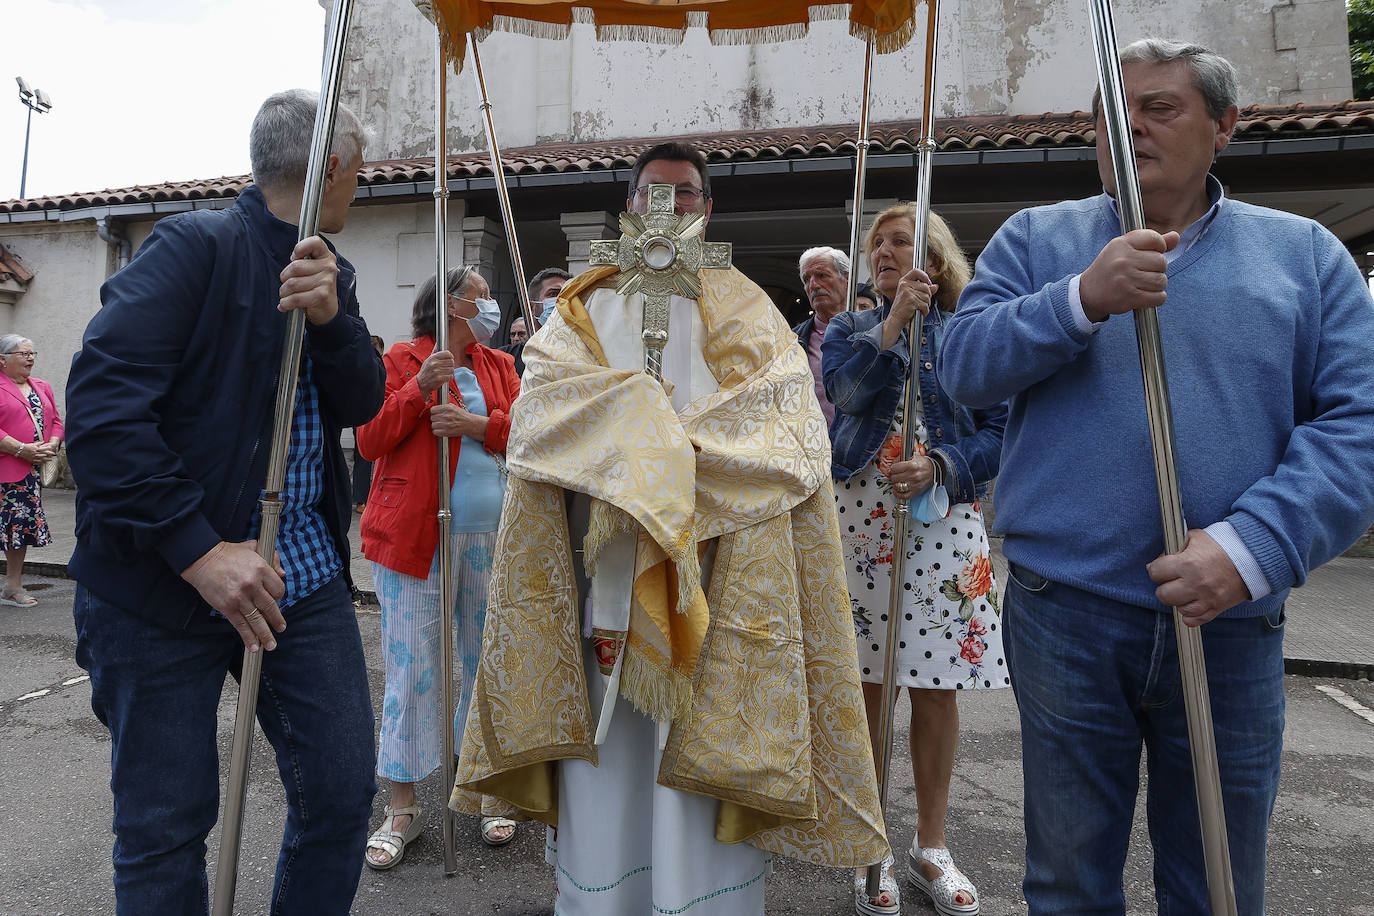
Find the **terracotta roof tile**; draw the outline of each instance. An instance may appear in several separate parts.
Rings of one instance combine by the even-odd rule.
[[[1086,111],[1032,115],[988,116],[942,119],[937,126],[937,143],[941,151],[1090,146],[1095,140],[1092,118]],[[676,138],[695,144],[711,162],[732,162],[854,154],[854,124],[798,128],[694,134]],[[1235,136],[1237,140],[1261,140],[1279,137],[1374,132],[1374,101],[1348,101],[1329,105],[1252,106],[1242,109]],[[657,137],[586,143],[553,143],[506,150],[506,171],[518,175],[601,171],[629,167],[643,149],[669,138]],[[177,182],[0,203],[0,213],[57,209],[62,210],[141,202],[180,201],[234,197],[250,182],[249,176],[232,176],[215,179]],[[432,160],[427,157],[368,162],[362,170],[361,184],[370,186],[433,180]],[[920,137],[920,122],[910,119],[873,125],[869,154],[914,152]],[[448,175],[455,179],[488,177],[491,173],[485,152],[450,157]]]
[[[2,244],[0,244],[0,282],[13,280],[22,286],[26,286],[34,275],[24,265],[20,259]]]

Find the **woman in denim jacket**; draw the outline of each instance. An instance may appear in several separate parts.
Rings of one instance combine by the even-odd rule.
[[[929,215],[929,274],[913,269],[915,207],[903,203],[880,212],[864,238],[873,283],[885,301],[873,311],[840,313],[831,321],[822,348],[823,382],[837,412],[831,428],[834,479],[870,732],[877,734],[893,559],[892,528],[894,499],[915,499],[935,485],[948,494],[949,515],[926,526],[912,515],[908,528],[897,682],[909,688],[912,711],[910,737],[918,807],[917,835],[908,857],[908,877],[945,916],[971,916],[980,912],[975,887],[954,865],[946,844],[944,824],[958,736],[957,690],[1007,687],[999,608],[979,501],[998,469],[1007,408],[976,412],[956,405],[939,386],[936,369],[944,312],[952,312],[970,276],[969,264],[946,223],[935,212]],[[900,462],[903,400],[910,358],[907,327],[917,310],[925,314],[917,366],[921,395],[913,460]],[[900,912],[896,883],[885,879],[883,896],[869,899],[856,875],[856,910],[870,916]]]

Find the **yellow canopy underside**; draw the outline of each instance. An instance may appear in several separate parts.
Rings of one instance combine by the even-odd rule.
[[[575,3],[546,0],[413,0],[422,13],[440,26],[450,58],[462,62],[469,33],[480,39],[493,31],[513,32],[544,38],[564,38],[574,23],[594,24],[600,40],[627,40],[669,44],[679,43],[687,27],[704,26],[715,44],[771,43],[804,37],[812,21],[847,19],[852,34],[862,39],[873,38],[879,54],[897,50],[908,43],[915,32],[915,0],[858,0],[852,3],[828,4],[799,0],[579,0]]]

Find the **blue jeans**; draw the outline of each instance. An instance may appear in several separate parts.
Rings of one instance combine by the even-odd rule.
[[[216,822],[219,804],[218,706],[226,672],[239,676],[243,650],[241,639],[226,621],[217,631],[197,633],[160,628],[77,586],[74,606],[78,663],[91,674],[93,711],[111,732],[115,886],[118,916],[203,916],[207,911],[206,836]],[[375,783],[372,709],[361,640],[347,585],[340,577],[283,611],[289,626],[263,661],[257,718],[275,753],[287,801],[286,827],[278,860],[270,913],[347,915],[359,881]],[[245,904],[240,909],[263,912],[261,904]]]
[[[1210,910],[1172,615],[1095,596],[1012,565],[1004,607],[1005,648],[1021,722],[1027,864],[1023,888],[1031,915],[1078,916],[1125,913],[1122,874],[1138,788],[1141,745],[1146,750],[1146,806],[1159,914],[1208,914]],[[1240,916],[1263,914],[1267,830],[1277,794],[1284,718],[1281,608],[1268,618],[1216,619],[1202,628],[1236,897]]]

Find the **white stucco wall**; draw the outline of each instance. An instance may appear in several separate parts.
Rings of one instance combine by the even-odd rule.
[[[17,333],[31,339],[39,355],[32,374],[52,384],[60,415],[66,416],[65,388],[72,356],[78,349],[86,325],[99,307],[98,291],[111,265],[109,247],[97,237],[93,220],[69,223],[20,224],[0,227],[0,242],[22,259],[35,276],[14,306],[0,306],[0,334]]]
[[[116,249],[99,238],[93,220],[0,226],[0,242],[21,258],[36,275],[14,307],[0,305],[0,334],[19,333],[31,338],[40,354],[34,373],[53,385],[60,411],[65,415],[65,386],[72,358],[79,349],[84,329],[99,308],[99,287],[116,266]],[[410,337],[410,310],[416,286],[434,271],[434,227],[431,201],[353,207],[345,231],[332,238],[341,252],[356,266],[359,280],[358,295],[364,317],[373,333],[381,335],[388,344]],[[462,225],[467,210],[462,200],[450,201],[450,263],[461,263],[464,256]],[[135,253],[151,232],[157,220],[150,219],[123,224]]]
[[[416,286],[434,273],[434,218],[432,201],[378,205],[358,205],[351,209],[344,231],[331,238],[339,250],[354,266],[358,277],[358,295],[362,315],[372,333],[381,336],[388,347],[397,341],[410,339],[410,312]],[[450,201],[449,208],[448,258],[451,265],[461,263],[463,252],[461,228],[466,208],[462,201]]]
[[[842,22],[819,22],[805,40],[760,46],[712,46],[704,29],[689,30],[681,46],[597,41],[590,26],[575,26],[568,41],[542,40],[498,32],[482,43],[481,53],[501,145],[511,147],[547,141],[581,141],[855,122],[858,116],[863,47]],[[937,99],[940,116],[1070,111],[1088,106],[1095,78],[1087,5],[1081,0],[950,0],[942,6]],[[1203,3],[1192,0],[1117,0],[1114,13],[1121,42],[1152,34],[1186,38],[1212,47],[1239,65],[1241,104],[1340,101],[1351,95],[1344,0],[1231,0]],[[357,0],[343,95],[375,132],[369,159],[432,155],[434,28],[409,4],[386,0]],[[872,118],[880,121],[920,116],[925,39],[922,29],[904,51],[878,57],[875,65]],[[450,144],[454,153],[486,148],[471,66],[450,79]]]

